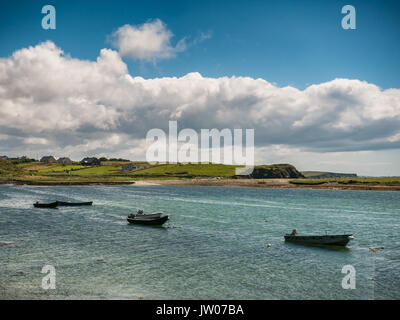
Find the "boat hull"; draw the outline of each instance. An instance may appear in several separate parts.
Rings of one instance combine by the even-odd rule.
[[[35,203],[33,204],[35,208],[57,208],[58,204],[57,202],[52,202],[54,203]]]
[[[89,206],[93,204],[92,200],[91,202],[72,203],[68,202],[56,201],[58,202],[58,206]]]
[[[127,218],[127,220],[130,224],[147,225],[160,225],[164,224],[168,219],[169,221],[169,216],[165,216],[163,217],[152,219],[131,218]]]
[[[351,239],[353,239],[353,238],[352,234],[347,234],[343,235],[333,235],[311,236],[307,236],[289,235],[285,235],[285,241],[288,242],[303,244],[320,245],[342,246],[346,246]]]

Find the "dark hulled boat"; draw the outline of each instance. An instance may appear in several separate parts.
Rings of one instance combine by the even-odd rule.
[[[131,224],[150,225],[160,225],[164,224],[168,219],[169,221],[169,216],[163,216],[163,217],[151,219],[147,218],[139,218],[137,217],[133,218],[129,218],[128,216],[127,221]]]
[[[350,240],[354,239],[353,234],[331,235],[310,235],[300,236],[297,234],[297,230],[293,230],[292,234],[287,234],[283,237],[285,237],[285,241],[289,242],[302,244],[319,245],[343,246],[346,246]]]
[[[57,208],[58,204],[57,200],[56,202],[48,203],[41,203],[37,202],[33,204],[35,206],[33,207],[40,208]]]
[[[88,202],[81,202],[77,203],[69,202],[57,201],[59,207],[60,206],[89,206],[93,204],[93,202],[92,201]]]
[[[160,226],[166,222],[168,219],[169,221],[169,216],[160,216],[164,213],[160,212],[157,212],[149,214],[144,214],[143,210],[138,210],[138,214],[131,214],[127,217],[127,221],[131,224],[151,225],[155,226],[156,225]]]

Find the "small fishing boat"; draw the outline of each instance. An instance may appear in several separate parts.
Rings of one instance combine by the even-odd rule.
[[[331,235],[311,235],[299,236],[296,229],[294,229],[291,234],[286,234],[284,237],[287,242],[297,243],[301,244],[320,245],[342,246],[346,246],[350,240],[354,239],[353,234]]]
[[[93,202],[92,201],[88,202],[81,202],[77,203],[69,202],[57,201],[59,207],[60,206],[89,206],[93,204]]]
[[[131,214],[127,217],[127,221],[132,224],[153,225],[160,225],[164,224],[168,219],[169,221],[169,216],[160,216],[164,213],[162,212],[156,212],[149,214],[144,214],[143,210],[138,210],[137,214]]]
[[[56,202],[48,203],[39,203],[38,201],[32,205],[34,205],[34,207],[39,208],[57,208],[58,204],[57,200]]]
[[[143,218],[135,216],[134,218],[130,218],[128,215],[127,221],[131,224],[150,225],[161,225],[165,223],[165,222],[169,220],[169,216],[165,216],[156,218]]]

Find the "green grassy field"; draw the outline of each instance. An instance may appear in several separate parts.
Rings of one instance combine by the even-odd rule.
[[[35,180],[40,181],[62,181],[63,179],[67,181],[84,181],[100,179],[108,181],[112,181],[148,179],[186,179],[196,177],[233,177],[237,166],[218,164],[164,164],[151,166],[147,168],[129,172],[123,172],[122,167],[123,163],[108,161],[103,165],[91,167],[86,167],[79,165],[72,165],[62,166],[55,164],[46,164],[38,163],[24,164],[22,169],[8,162],[2,166],[7,168],[8,178],[12,176],[18,177],[23,176],[23,178],[31,182]],[[136,164],[149,165],[148,163],[142,162]]]
[[[120,172],[122,167],[121,165],[119,166],[98,166],[86,168],[72,172],[72,175],[86,176],[89,175],[91,176],[96,175],[100,175],[100,176],[104,175],[108,175],[119,172]]]
[[[167,164],[163,165],[160,165],[145,169],[134,171],[130,174],[133,176],[140,176],[147,177],[145,176],[179,177],[230,177],[235,175],[235,170],[236,166],[231,165],[215,164]]]
[[[83,165],[67,165],[65,166],[56,166],[44,169],[42,169],[38,170],[38,173],[42,173],[59,172],[64,172],[72,170],[78,170],[86,167],[82,166]]]
[[[38,165],[42,164],[38,161],[34,161],[36,162],[19,163],[15,165],[19,168],[25,168],[29,167],[33,165]]]

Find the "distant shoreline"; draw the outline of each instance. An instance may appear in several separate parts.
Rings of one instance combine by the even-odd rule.
[[[146,180],[116,181],[111,182],[109,181],[92,181],[94,182],[86,181],[45,181],[41,182],[37,181],[17,181],[13,180],[7,181],[0,181],[0,185],[10,184],[15,185],[49,186],[69,186],[118,185],[133,185],[138,186],[161,185],[195,186],[213,186],[236,187],[264,188],[317,189],[342,190],[360,190],[383,191],[400,191],[400,186],[374,185],[350,184],[328,183],[313,185],[293,184],[288,181],[291,179],[234,179],[200,178],[198,179],[184,179],[156,180],[150,179]]]

